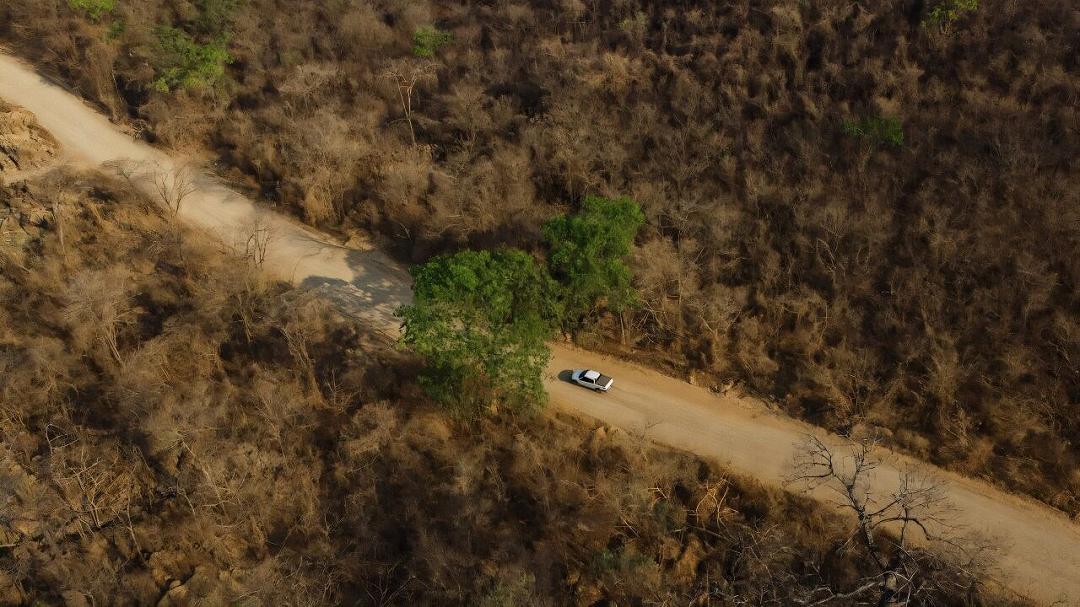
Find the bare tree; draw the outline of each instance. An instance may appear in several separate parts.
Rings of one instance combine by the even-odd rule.
[[[991,550],[990,543],[964,534],[962,529],[950,523],[951,506],[940,481],[914,470],[901,470],[894,490],[879,495],[874,486],[880,461],[873,455],[878,442],[871,440],[852,443],[845,453],[837,453],[819,438],[810,435],[794,457],[794,472],[789,481],[803,484],[810,489],[826,488],[835,495],[838,506],[854,515],[855,525],[842,550],[858,549],[865,557],[872,573],[861,579],[853,589],[843,593],[825,586],[816,589],[800,603],[807,605],[823,605],[833,602],[875,595],[878,607],[922,604],[939,593],[969,589],[976,586]]]
[[[136,180],[141,176],[147,173],[147,161],[140,161],[128,159],[117,159],[105,162],[103,166],[125,181],[125,182],[134,189]]]
[[[404,116],[409,128],[412,145],[416,147],[417,143],[412,116],[413,112],[413,97],[417,87],[431,81],[435,78],[436,68],[435,64],[429,61],[420,61],[413,59],[403,59],[391,63],[383,72],[384,77],[392,80],[395,85]]]
[[[119,452],[100,445],[87,444],[85,436],[63,435],[61,440],[52,439],[48,441],[51,462],[55,473],[54,480],[61,490],[61,495],[79,526],[80,531],[92,534],[104,527],[118,521],[121,513],[129,509],[131,500],[138,498],[138,486],[133,469],[124,461]],[[99,457],[97,453],[104,453],[105,457]]]
[[[257,213],[253,219],[238,230],[232,248],[234,253],[243,259],[249,261],[257,268],[263,267],[273,235],[273,229],[262,213]]]
[[[52,202],[51,210],[56,227],[62,254],[66,257],[66,248],[64,234],[64,225],[60,209],[60,203],[55,197]]]
[[[308,329],[298,316],[291,322],[286,323],[279,329],[286,340],[290,353],[302,371],[307,381],[309,393],[318,394],[318,386],[315,365],[309,351],[308,339],[309,333]]]
[[[121,159],[106,162],[104,166],[126,182],[133,190],[146,192],[175,214],[179,213],[184,202],[196,189],[195,183],[196,171],[191,162],[168,166],[156,161],[144,161]]]
[[[364,153],[358,134],[352,130],[353,126],[337,112],[324,109],[314,113],[308,113],[287,107],[285,113],[287,120],[287,132],[293,135],[294,145],[287,146],[285,152],[295,164],[297,181],[302,184],[304,191],[303,208],[308,221],[316,223],[330,219],[344,221],[348,211],[348,192],[355,184],[358,166]]]
[[[130,298],[130,275],[122,270],[84,270],[76,274],[65,288],[64,295],[66,302],[64,310],[64,318],[74,333],[92,335],[106,345],[116,362],[122,366],[124,361],[119,349],[119,339],[122,327],[131,321]]]
[[[188,164],[182,164],[171,168],[158,165],[151,176],[154,189],[159,201],[175,214],[179,214],[184,200],[195,191],[194,178],[194,172]]]

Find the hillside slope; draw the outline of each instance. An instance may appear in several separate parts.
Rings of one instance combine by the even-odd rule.
[[[916,457],[1029,494],[1070,514],[1080,513],[1080,169],[1080,10],[1069,0],[982,3],[956,0],[866,0],[855,3],[788,0],[561,0],[556,2],[225,0],[64,1],[12,0],[0,4],[0,37],[120,120],[177,149],[212,149],[219,166],[261,199],[312,225],[346,234],[362,229],[377,235],[396,258],[412,262],[464,247],[537,247],[541,222],[578,205],[585,195],[632,196],[648,217],[633,261],[644,306],[623,318],[604,317],[580,343],[615,347],[643,362],[718,384],[739,380],[796,416],[838,432],[869,429]]]
[[[555,404],[633,431],[643,431],[651,439],[721,460],[738,472],[772,483],[781,481],[795,445],[811,427],[787,419],[768,415],[761,406],[747,399],[718,399],[707,391],[639,369],[557,346],[551,369],[553,374],[566,367],[597,366],[616,374],[619,388],[605,398],[576,390],[552,376],[547,385]],[[389,332],[395,327],[390,311],[406,300],[409,292],[403,271],[375,253],[355,251],[323,242],[309,230],[287,219],[276,218],[206,175],[192,179],[194,190],[181,207],[179,215],[220,235],[236,234],[252,216],[262,217],[263,224],[272,226],[269,252],[261,262],[263,267],[298,284],[317,287],[345,312],[360,316]],[[1038,504],[1010,496],[983,483],[952,477],[947,495],[961,507],[956,519],[970,528],[997,538],[1002,546],[1002,579],[1007,586],[1047,604],[1059,599],[1080,600],[1080,580],[1073,573],[1080,569],[1080,531],[1068,519]],[[118,132],[108,121],[68,93],[36,76],[33,71],[10,57],[0,55],[0,97],[32,110],[73,159],[100,165],[116,161],[149,160],[172,163],[163,154]],[[882,483],[895,482],[894,472],[906,462],[898,458],[878,471]],[[155,191],[152,182],[142,184],[152,195]]]

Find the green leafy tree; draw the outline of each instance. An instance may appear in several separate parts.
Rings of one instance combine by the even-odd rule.
[[[184,88],[207,88],[218,82],[225,73],[225,66],[233,60],[226,47],[226,40],[223,36],[206,43],[200,43],[182,30],[171,27],[161,27],[156,30],[160,49],[159,58],[158,75],[153,84],[154,89],[164,92]]]
[[[541,378],[550,355],[546,342],[552,335],[556,317],[555,288],[550,278],[528,253],[515,250],[467,251],[439,257],[412,269],[414,302],[397,312],[403,320],[403,343],[425,358],[427,365],[421,377],[421,384],[427,393],[448,408],[455,416],[469,419],[479,417],[493,402],[515,412],[530,412],[540,407],[546,400]]]
[[[444,31],[432,26],[424,26],[417,29],[413,37],[413,42],[412,52],[415,57],[433,59],[439,49],[451,42],[453,38],[449,32]]]
[[[581,209],[577,214],[555,217],[542,226],[543,236],[550,246],[549,265],[553,276],[560,283],[565,323],[574,323],[595,311],[598,304],[603,303],[611,310],[620,311],[634,304],[636,299],[631,283],[631,273],[623,260],[629,253],[637,233],[644,222],[644,216],[638,204],[627,197],[612,199],[590,196],[585,198]]]

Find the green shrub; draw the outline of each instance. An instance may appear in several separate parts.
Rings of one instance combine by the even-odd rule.
[[[414,34],[412,52],[414,56],[421,58],[433,58],[439,49],[452,41],[452,34],[432,26],[425,26],[418,29]]]
[[[928,12],[923,22],[924,25],[934,25],[947,32],[955,22],[962,18],[965,14],[976,11],[979,7],[979,0],[943,0]]]
[[[225,67],[232,59],[229,54],[223,37],[207,43],[199,43],[185,32],[176,28],[166,26],[158,28],[156,32],[160,52],[157,76],[152,85],[154,89],[164,92],[184,88],[203,88],[213,86],[224,75]]]
[[[124,19],[117,19],[109,24],[106,36],[107,40],[117,40],[126,32],[127,24]]]
[[[647,556],[642,554],[632,547],[625,546],[614,550],[606,548],[594,553],[589,563],[589,567],[594,575],[601,575],[614,573],[631,574],[644,567],[653,566],[654,562]]]
[[[93,20],[97,20],[106,14],[111,13],[115,8],[116,0],[68,0],[68,3],[71,8],[85,13]]]
[[[844,121],[843,130],[846,134],[859,138],[865,139],[875,144],[887,144],[899,147],[904,144],[904,135],[901,121],[896,117],[879,116],[864,118],[860,120],[854,120]]]

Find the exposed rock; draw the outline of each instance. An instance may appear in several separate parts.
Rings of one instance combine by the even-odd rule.
[[[34,116],[30,112],[0,102],[0,176],[12,175],[18,172],[25,172],[40,168],[50,163],[59,154],[59,146],[49,133],[38,125]]]

